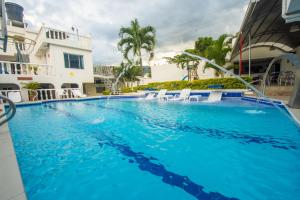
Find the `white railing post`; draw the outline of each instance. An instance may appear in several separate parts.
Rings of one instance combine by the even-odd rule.
[[[8,63],[7,69],[8,73],[8,74],[12,74],[13,70],[12,69],[11,63]]]
[[[4,61],[0,61],[0,75],[9,75],[16,76],[21,75],[30,76],[43,75],[50,76],[48,75],[53,75],[53,74],[49,72],[52,72],[52,66],[45,64],[24,63],[20,62],[14,62]]]
[[[50,99],[53,99],[52,90],[49,90],[50,95]]]
[[[4,70],[3,63],[1,61],[0,66],[0,71],[1,73],[0,74],[4,74],[5,73]]]

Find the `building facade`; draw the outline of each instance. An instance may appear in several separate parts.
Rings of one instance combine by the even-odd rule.
[[[77,33],[59,30],[44,26],[40,27],[38,31],[34,31],[28,27],[23,21],[23,8],[19,5],[9,2],[5,3],[7,17],[6,24],[8,38],[6,51],[0,51],[0,90],[17,90],[22,89],[23,85],[29,82],[36,82],[40,83],[42,89],[78,88],[84,90],[85,84],[94,83],[93,70],[93,66],[91,36],[85,35],[80,35]],[[1,20],[2,23],[6,20]],[[3,18],[2,11],[1,18]]]

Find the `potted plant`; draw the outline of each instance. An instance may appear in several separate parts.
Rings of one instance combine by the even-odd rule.
[[[37,91],[36,90],[41,88],[40,83],[36,82],[27,82],[29,83],[24,83],[24,84],[23,88],[28,90],[29,100],[30,101],[34,101],[37,99],[35,99],[37,95]]]

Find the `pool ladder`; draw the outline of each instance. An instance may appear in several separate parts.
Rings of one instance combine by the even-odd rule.
[[[0,99],[3,103],[3,100],[7,102],[9,107],[5,110],[4,108],[3,113],[0,114],[0,126],[1,126],[7,122],[14,117],[14,116],[16,112],[16,106],[10,99],[5,96],[1,94],[0,95]]]

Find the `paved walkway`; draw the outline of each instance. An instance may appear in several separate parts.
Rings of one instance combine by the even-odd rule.
[[[7,124],[4,124],[4,125],[0,127],[0,200],[26,200],[26,197],[18,165],[16,158],[14,149],[12,141]],[[0,104],[0,108],[4,109],[3,108],[3,105]]]

